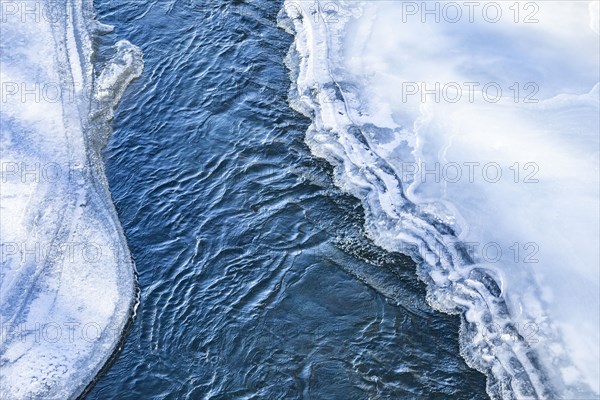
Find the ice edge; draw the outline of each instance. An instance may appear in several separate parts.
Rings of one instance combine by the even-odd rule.
[[[311,119],[305,140],[313,155],[326,160],[334,167],[334,180],[337,186],[358,198],[363,204],[366,215],[366,231],[374,242],[388,251],[397,251],[407,243],[419,242],[415,252],[407,252],[417,264],[417,275],[427,286],[427,302],[436,310],[462,316],[459,336],[460,352],[469,366],[485,374],[487,378],[486,392],[493,399],[522,399],[567,397],[572,398],[591,398],[596,396],[585,384],[566,385],[552,366],[546,365],[513,326],[509,311],[504,302],[500,281],[492,272],[474,264],[451,228],[425,210],[410,202],[402,192],[402,185],[385,161],[369,150],[364,138],[363,127],[353,123],[351,98],[344,86],[352,83],[335,81],[331,63],[339,33],[351,13],[346,1],[335,3],[348,14],[335,13],[335,26],[313,22],[317,20],[324,21],[332,16],[318,14],[327,11],[316,3],[308,12],[301,6],[302,2],[286,0],[278,18],[279,26],[295,37],[285,61],[292,81],[289,94],[290,107]],[[478,317],[480,326],[502,326],[509,330],[513,327],[515,342],[509,341],[499,346],[504,350],[500,355],[496,350],[502,332],[483,338],[477,327],[464,316],[478,303],[485,311],[482,319]],[[393,242],[378,235],[379,230],[394,229],[377,212],[395,215],[396,221],[408,221],[415,227],[405,232],[398,232]],[[391,209],[380,203],[378,186],[398,202],[388,204]],[[548,326],[545,333],[549,342],[557,341],[553,327]],[[371,161],[362,168],[353,163],[361,157]],[[457,271],[467,270],[467,277],[462,279]],[[555,360],[563,366],[569,365],[569,360]]]
[[[65,366],[69,372],[68,380],[55,375],[62,365],[49,364],[49,368],[59,368],[50,375],[35,377],[36,382],[23,380],[7,382],[5,374],[11,374],[11,368],[24,358],[12,359],[7,353],[16,347],[22,352],[22,342],[30,336],[16,340],[4,331],[5,325],[29,323],[28,315],[32,312],[31,302],[40,289],[36,285],[45,285],[45,275],[53,273],[54,261],[37,261],[33,275],[28,276],[22,260],[12,259],[12,277],[2,284],[20,291],[22,282],[30,285],[17,304],[11,303],[16,293],[4,291],[2,302],[7,302],[2,311],[3,339],[1,345],[3,383],[0,394],[14,399],[35,397],[75,399],[86,394],[98,377],[116,357],[132,324],[139,298],[135,267],[109,191],[101,152],[110,137],[113,112],[129,83],[140,75],[143,69],[142,52],[135,46],[126,41],[118,41],[115,54],[95,79],[93,56],[93,38],[111,29],[95,20],[93,0],[67,0],[62,4],[53,2],[52,7],[61,7],[60,18],[50,23],[60,84],[81,83],[85,90],[76,93],[74,107],[63,100],[63,119],[78,115],[79,121],[68,123],[73,132],[66,133],[67,137],[80,134],[85,150],[85,165],[78,165],[76,172],[82,174],[84,182],[58,192],[68,198],[55,199],[64,201],[64,209],[51,222],[61,227],[48,242],[54,244],[72,236],[74,227],[107,235],[110,246],[114,246],[118,298],[114,305],[114,312],[103,328],[117,331],[118,335],[103,334],[81,354],[71,355],[72,364]],[[43,353],[43,346],[52,347],[52,345],[28,343],[29,347]],[[21,370],[11,377],[24,377]],[[39,236],[32,238],[30,234],[27,240],[39,240]],[[96,222],[101,226],[92,226],[89,222]],[[45,232],[52,232],[55,228],[51,227]],[[77,142],[67,144],[77,147]],[[37,318],[33,309],[33,321]],[[87,202],[80,206],[79,201]]]

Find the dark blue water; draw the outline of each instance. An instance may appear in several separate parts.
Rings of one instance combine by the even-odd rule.
[[[383,252],[363,237],[360,203],[334,189],[326,164],[312,158],[302,140],[309,121],[292,111],[287,104],[288,74],[283,62],[292,38],[275,25],[281,1],[209,2],[178,1],[170,3],[129,0],[125,3],[97,2],[100,19],[116,26],[116,35],[140,46],[145,54],[145,73],[128,91],[115,116],[115,133],[106,151],[107,173],[116,206],[138,268],[141,302],[136,319],[120,356],[86,398],[92,399],[485,399],[485,377],[469,369],[460,358],[457,337],[459,318],[435,313],[426,304],[424,287],[416,279],[414,265],[405,256]],[[102,43],[110,43],[115,37],[100,39],[99,59],[110,56]]]

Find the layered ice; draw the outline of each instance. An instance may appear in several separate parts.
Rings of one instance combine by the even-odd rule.
[[[0,17],[1,41],[1,157],[0,230],[1,239],[0,290],[0,398],[13,400],[37,398],[56,399],[76,398],[82,393],[118,348],[124,330],[131,318],[136,301],[134,266],[107,185],[100,152],[110,134],[110,120],[114,108],[128,83],[142,72],[141,50],[125,41],[117,42],[114,58],[99,72],[92,61],[92,41],[94,36],[111,29],[95,21],[92,2],[83,0],[19,1],[2,0]]]
[[[336,184],[363,201],[368,235],[384,249],[408,253],[418,262],[418,274],[428,287],[428,301],[435,309],[462,315],[461,352],[470,365],[488,375],[488,392],[491,398],[598,398],[600,392],[599,251],[599,66],[598,2],[492,2],[334,1],[300,2],[287,0],[280,16],[280,23],[296,36],[288,58],[293,80],[289,99],[296,109],[313,119],[305,139],[313,153],[334,165]]]

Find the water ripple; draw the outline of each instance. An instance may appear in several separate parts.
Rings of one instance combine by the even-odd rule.
[[[423,288],[415,276],[415,268],[405,256],[383,252],[363,236],[360,204],[333,188],[327,166],[312,159],[302,140],[308,121],[289,110],[286,97],[290,82],[283,60],[292,39],[275,25],[280,2],[248,2],[202,3],[189,0],[167,3],[135,1],[114,6],[99,4],[101,18],[117,27],[117,34],[142,45],[146,62],[144,74],[133,86],[117,111],[115,133],[106,153],[107,171],[115,202],[140,274],[141,301],[136,322],[120,357],[87,397],[91,399],[285,399],[446,398],[477,399],[485,397],[484,376],[469,370],[459,356],[456,318],[435,313],[425,305]]]

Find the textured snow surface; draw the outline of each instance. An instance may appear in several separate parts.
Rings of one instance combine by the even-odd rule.
[[[109,28],[94,21],[92,3],[77,1],[42,1],[16,2],[2,0],[1,24],[1,152],[0,233],[1,237],[0,304],[1,331],[0,354],[0,397],[4,399],[28,399],[33,398],[64,399],[77,397],[93,379],[116,349],[135,303],[134,266],[106,184],[100,152],[110,133],[109,122],[114,107],[127,84],[142,72],[141,51],[127,42],[119,42],[114,58],[95,81],[90,37]]]
[[[376,243],[389,250],[407,252],[419,263],[419,276],[427,283],[429,303],[438,310],[462,314],[461,350],[468,363],[488,375],[488,392],[492,398],[597,398],[599,393],[599,188],[598,184],[599,114],[599,67],[598,2],[472,2],[470,6],[462,2],[344,1],[299,2],[287,0],[279,22],[296,36],[288,60],[294,80],[290,95],[292,104],[314,121],[305,138],[313,153],[334,165],[337,184],[363,201],[367,232]]]

